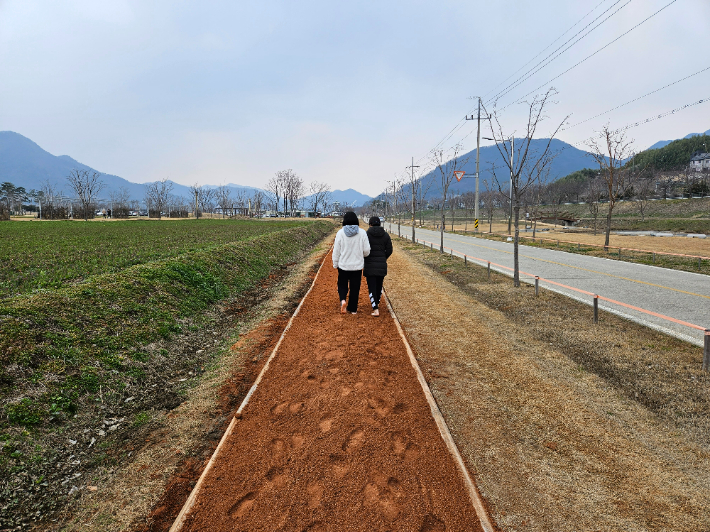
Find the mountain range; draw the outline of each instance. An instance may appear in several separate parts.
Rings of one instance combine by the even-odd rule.
[[[68,193],[66,178],[72,169],[95,170],[66,155],[54,156],[26,137],[11,131],[0,131],[0,182],[8,181],[27,190],[38,189],[47,181]],[[558,139],[554,139],[551,144],[552,151],[557,154],[550,168],[549,180],[553,181],[579,170],[594,166],[594,162],[589,153]],[[480,148],[480,190],[484,192],[486,183],[492,184],[492,166],[498,167],[499,179],[505,180],[506,169],[496,145]],[[106,198],[121,187],[127,189],[131,197],[142,200],[145,195],[145,184],[134,183],[115,175],[101,173],[105,186],[101,193]],[[459,159],[467,161],[461,168],[467,174],[460,182],[454,181],[449,191],[460,194],[475,190],[475,169],[476,149],[462,155]],[[346,190],[335,190],[331,192],[331,201],[350,206],[360,206],[373,198],[350,188]],[[260,189],[248,186],[231,183],[227,185],[234,194],[251,194]],[[188,198],[192,196],[187,186],[172,182],[174,195]],[[540,150],[548,139],[533,139],[530,150]],[[431,178],[436,179],[439,170],[435,169],[418,178],[426,182]],[[670,144],[671,140],[655,142],[649,149],[658,149]],[[432,197],[437,195],[436,185],[432,185],[427,196]],[[683,138],[703,135],[692,133]],[[206,186],[216,188],[215,184]],[[710,129],[703,134],[710,134]]]
[[[674,139],[672,140],[666,140],[658,141],[647,149],[657,149],[662,148],[674,141],[679,139]],[[710,135],[710,130],[703,133],[692,133],[685,136],[684,139],[693,138],[691,137],[706,135]]]
[[[29,139],[13,131],[0,131],[0,182],[8,181],[27,190],[41,189],[44,183],[48,182],[69,195],[69,191],[66,178],[73,169],[97,171],[67,155],[54,156]],[[134,183],[115,175],[100,172],[105,186],[101,193],[101,198],[108,198],[111,193],[123,188],[128,190],[131,198],[142,200],[145,196],[145,184]],[[360,206],[372,198],[352,189],[346,190],[335,190],[331,192],[331,201],[356,206]],[[233,196],[239,193],[251,195],[260,188],[230,183],[225,186],[231,189]],[[173,185],[172,193],[187,198],[192,196],[187,186],[171,181]],[[216,188],[218,185],[205,185],[210,188]]]

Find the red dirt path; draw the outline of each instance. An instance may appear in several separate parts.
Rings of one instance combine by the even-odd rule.
[[[393,319],[384,307],[379,318],[372,318],[363,282],[358,315],[340,315],[335,283],[337,275],[328,256],[317,280],[264,377],[206,477],[196,501],[183,526],[182,531],[293,531],[297,532],[354,531],[481,531],[480,525],[460,475],[438,431]]]

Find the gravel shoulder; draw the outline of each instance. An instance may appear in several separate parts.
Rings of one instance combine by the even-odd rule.
[[[587,308],[560,295],[544,291],[537,300],[528,286],[514,291],[508,279],[494,274],[488,282],[483,268],[463,266],[463,261],[397,240],[385,286],[448,425],[498,525],[504,530],[615,531],[705,530],[710,526],[710,454],[708,450],[708,378],[699,371],[700,349],[604,313],[598,326],[589,325]]]

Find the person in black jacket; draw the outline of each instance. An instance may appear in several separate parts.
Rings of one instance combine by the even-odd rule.
[[[373,309],[372,316],[379,316],[379,304],[382,292],[384,278],[387,274],[387,260],[393,252],[391,238],[381,225],[379,217],[372,216],[369,221],[370,228],[367,231],[367,235],[370,245],[370,254],[365,258],[363,271],[367,283],[371,304]]]

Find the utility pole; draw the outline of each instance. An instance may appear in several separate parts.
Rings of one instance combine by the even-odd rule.
[[[511,229],[513,209],[512,199],[513,191],[513,166],[514,158],[513,160],[514,148],[514,136],[511,136],[511,142],[510,165],[510,178],[509,201],[510,208],[509,213],[508,234],[511,235]]]
[[[481,98],[478,96],[477,130],[477,146],[476,153],[475,196],[475,203],[474,214],[475,220],[474,227],[474,231],[478,233],[479,219],[479,184],[480,152],[481,129],[480,125],[481,117]],[[474,120],[473,114],[470,117],[466,116],[466,120]]]
[[[420,166],[415,166],[413,158],[412,156],[412,162],[411,166],[406,168],[411,168],[411,179],[410,183],[411,187],[412,203],[411,213],[412,215],[411,219],[412,227],[412,242],[415,242],[415,198],[416,200],[414,173],[414,168],[418,168]]]

